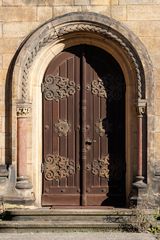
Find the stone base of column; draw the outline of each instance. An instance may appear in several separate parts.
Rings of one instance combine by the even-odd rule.
[[[142,206],[140,207],[145,207],[145,203],[147,190],[147,185],[148,184],[144,183],[144,177],[142,176],[138,176],[137,175],[136,180],[132,185],[132,190],[129,197],[129,204],[131,208],[139,207]]]
[[[26,206],[32,205],[34,204],[35,198],[32,187],[32,185],[29,180],[28,177],[22,177],[18,179],[17,183],[16,184],[16,179],[15,168],[13,165],[9,166],[8,170],[7,171],[5,164],[3,167],[1,164],[0,169],[0,202],[1,204],[4,203],[16,205],[28,205]]]
[[[17,178],[16,188],[19,189],[32,189],[32,185],[31,182],[30,182],[28,177],[26,176],[21,176]]]

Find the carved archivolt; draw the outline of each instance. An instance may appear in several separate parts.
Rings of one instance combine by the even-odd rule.
[[[66,177],[69,177],[69,175],[73,175],[75,172],[75,165],[74,161],[68,159],[68,158],[60,156],[57,154],[52,154],[54,155],[48,154],[45,159],[44,166],[44,175],[46,180],[50,181],[56,179],[54,180],[59,180]]]
[[[53,100],[57,101],[64,98],[74,94],[75,92],[75,83],[73,81],[69,81],[69,80],[70,79],[59,76],[54,76],[50,75],[46,77],[43,84],[42,85],[42,92],[44,92],[44,96],[46,100]]]
[[[132,61],[135,67],[135,69],[137,77],[137,98],[140,99],[142,98],[142,83],[141,72],[139,68],[139,63],[137,59],[137,57],[135,53],[130,46],[125,42],[123,37],[114,30],[113,29],[103,25],[102,26],[98,26],[94,23],[90,23],[90,24],[84,21],[83,23],[69,23],[65,25],[61,26],[57,26],[56,28],[52,25],[48,23],[48,25],[45,30],[45,34],[40,35],[35,42],[30,50],[30,53],[29,53],[23,66],[22,73],[22,81],[21,85],[22,91],[22,96],[21,96],[23,101],[26,101],[28,97],[28,75],[30,67],[31,67],[35,57],[36,57],[39,51],[48,44],[52,43],[56,40],[61,40],[61,38],[70,33],[79,32],[94,33],[103,36],[104,38],[108,38],[116,42],[120,47],[124,49],[126,53]]]

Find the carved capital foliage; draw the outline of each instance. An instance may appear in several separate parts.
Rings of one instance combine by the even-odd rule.
[[[78,23],[75,20],[75,23],[71,22],[63,25],[56,26],[56,28],[49,22],[44,28],[41,34],[38,35],[34,43],[31,45],[30,50],[23,65],[22,74],[21,90],[22,98],[25,102],[28,98],[28,78],[29,72],[34,60],[36,57],[39,51],[44,47],[54,42],[61,41],[62,38],[71,33],[78,33],[76,32],[85,33],[92,33],[100,35],[104,38],[110,39],[120,46],[120,48],[123,48],[126,53],[131,60],[133,62],[137,77],[137,99],[141,99],[142,97],[142,81],[141,72],[138,59],[137,56],[131,47],[124,38],[123,36],[110,27],[102,25],[95,25],[95,23],[85,21]],[[44,32],[45,34],[42,33]]]
[[[137,106],[137,113],[138,117],[143,117],[144,114],[146,110],[146,100],[144,99],[142,99],[138,101]]]
[[[16,110],[17,116],[18,117],[28,117],[30,114],[31,110],[31,106],[23,105],[18,105]]]

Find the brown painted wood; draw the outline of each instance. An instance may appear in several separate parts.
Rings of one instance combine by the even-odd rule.
[[[70,48],[64,51],[52,60],[47,69],[44,78],[44,82],[49,75],[54,76],[61,76],[75,83],[75,93],[59,99],[47,100],[43,91],[43,162],[45,167],[45,159],[48,154],[61,156],[75,163],[75,173],[67,176],[49,180],[45,176],[45,168],[43,174],[43,182],[42,205],[63,206],[103,206],[101,205],[121,206],[125,204],[125,85],[123,75],[118,63],[114,60],[112,56],[97,48],[85,45],[81,45]],[[65,136],[59,136],[55,129],[55,125],[61,120],[69,124],[69,130]],[[107,96],[99,96],[92,88],[93,81],[98,82],[101,78],[103,87]],[[108,178],[104,176],[102,169],[105,162],[101,161],[109,155],[109,171]],[[101,135],[96,126],[101,122],[102,126],[102,130]]]

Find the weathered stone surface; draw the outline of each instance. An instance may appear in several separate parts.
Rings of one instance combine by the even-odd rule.
[[[119,4],[135,4],[139,5],[140,4],[160,4],[160,0],[119,0]]]
[[[82,10],[81,6],[73,6],[75,7],[67,6],[60,6],[62,7],[58,6],[56,7],[54,7],[53,10],[53,16],[55,17],[61,15],[65,12],[66,13],[73,12],[77,12]]]
[[[126,20],[127,14],[126,10],[126,6],[125,5],[123,6],[112,6],[111,9],[111,17],[112,17],[117,20]]]
[[[0,69],[2,69],[3,65],[2,55],[0,55]]]
[[[37,19],[39,22],[43,22],[51,18],[52,18],[52,14],[53,10],[52,12],[52,7],[38,7],[37,10]]]
[[[3,36],[8,38],[11,37],[11,38],[14,37],[24,37],[28,34],[40,24],[36,22],[29,23],[31,22],[26,22],[22,23],[18,22],[16,24],[16,22],[14,23],[4,23],[3,28]]]
[[[138,4],[140,5],[129,5],[127,8],[127,19],[130,20],[160,20],[160,5],[142,5]]]
[[[160,106],[159,108],[160,104],[160,99],[156,99],[155,104],[155,114],[159,116],[160,116]],[[160,150],[160,149],[159,148],[159,150]]]
[[[11,60],[13,56],[12,54],[3,54],[3,69],[8,69],[9,66],[11,62]]]
[[[21,38],[0,38],[0,54],[7,54],[11,53],[14,54],[16,49],[19,47],[22,40]]]
[[[108,5],[104,6],[82,6],[82,11],[87,12],[93,12],[105,15],[110,16],[110,6],[106,6]]]
[[[90,5],[90,0],[75,0],[75,5]]]
[[[91,0],[91,5],[110,5],[110,0]]]
[[[55,0],[3,0],[3,7],[4,6],[53,6],[55,5],[55,1],[57,0],[53,1]],[[61,1],[58,2],[61,4],[63,4],[63,2]],[[2,0],[0,0],[1,2]]]
[[[111,5],[118,5],[119,4],[119,0],[111,0]]]
[[[54,0],[54,6],[57,5],[62,5],[60,6],[67,5],[74,5],[74,0]],[[81,0],[78,1],[81,2]],[[85,1],[86,0],[84,0],[84,1]],[[76,3],[75,2],[75,4],[76,4]]]
[[[5,145],[5,134],[4,133],[0,133],[0,148],[4,149]]]
[[[3,27],[2,23],[0,23],[0,37],[2,37],[2,27]]]
[[[155,21],[141,20],[142,21],[136,20],[138,21],[124,21],[122,22],[138,36],[141,37],[156,37],[160,36],[160,26],[159,21]]]
[[[12,22],[16,21],[21,22],[27,21],[25,22],[31,22],[36,20],[36,8],[34,7],[5,7],[0,7],[0,21]]]

